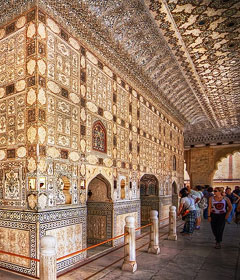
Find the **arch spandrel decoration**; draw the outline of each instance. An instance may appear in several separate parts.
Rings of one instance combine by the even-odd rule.
[[[99,152],[106,153],[107,151],[107,134],[106,129],[103,124],[100,120],[98,120],[93,124],[92,133],[92,149]]]

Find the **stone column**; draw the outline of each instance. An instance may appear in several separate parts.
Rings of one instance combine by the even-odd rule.
[[[56,241],[55,237],[48,235],[43,237],[42,236],[40,243],[41,248],[40,253],[40,280],[56,280]]]
[[[176,227],[176,207],[174,206],[170,206],[169,209],[169,232],[168,239],[171,240],[177,240]]]
[[[158,211],[154,210],[151,210],[150,213],[150,221],[152,224],[150,228],[151,232],[150,233],[150,242],[148,250],[148,253],[158,254],[160,253],[159,240],[159,234],[158,217]]]
[[[136,256],[136,249],[135,230],[135,221],[134,217],[128,216],[125,219],[126,224],[124,230],[125,233],[129,233],[124,237],[125,248],[124,246],[124,253],[125,257],[124,261],[122,265],[122,270],[133,272],[135,272],[137,269]]]

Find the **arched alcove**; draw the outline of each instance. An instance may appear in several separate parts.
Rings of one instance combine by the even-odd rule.
[[[140,196],[157,196],[158,194],[158,182],[157,178],[153,175],[149,174],[144,174],[140,180]]]
[[[151,210],[155,210],[159,211],[158,200],[159,188],[159,184],[158,180],[154,175],[150,174],[145,174],[141,177],[140,182],[140,189],[141,209],[141,222],[143,225],[149,222],[149,218],[150,212]]]
[[[87,242],[90,244],[96,244],[112,237],[112,231],[113,233],[112,227],[113,211],[111,195],[111,186],[109,181],[102,175],[98,174],[95,178],[92,179],[88,186],[87,214]],[[105,245],[111,245],[110,243]]]
[[[111,188],[110,184],[107,180],[103,175],[99,174],[93,179],[91,181],[88,186],[88,202],[94,202],[92,201],[99,202],[107,202],[111,201]]]

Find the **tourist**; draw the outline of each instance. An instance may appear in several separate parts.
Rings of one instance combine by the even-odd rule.
[[[181,189],[179,194],[181,198],[180,201],[180,203],[178,211],[178,216],[182,215],[182,217],[185,222],[183,230],[181,233],[182,233],[185,235],[191,235],[193,232],[195,228],[196,214],[196,209],[195,204],[198,200],[198,198],[196,196],[192,195],[190,195],[187,188],[182,188],[184,189]]]
[[[215,248],[220,250],[221,246],[222,238],[225,225],[225,219],[228,219],[232,209],[232,206],[230,201],[227,197],[223,197],[222,195],[222,191],[220,187],[216,187],[214,190],[214,196],[213,196],[209,198],[208,215],[208,221],[212,223],[211,224],[212,231],[215,237],[216,243]]]
[[[193,195],[199,198],[199,202],[202,199],[203,195],[202,191],[200,190],[202,190],[202,186],[199,185],[195,187],[196,190],[191,189],[189,185],[187,188],[188,188],[188,193],[189,191],[190,195]],[[195,229],[199,230],[200,229],[201,219],[201,209],[199,207],[198,203],[195,204],[196,210],[196,222]]]
[[[236,199],[235,200],[237,204],[240,199],[240,187],[239,186],[235,186],[235,188],[233,192],[233,194]]]
[[[237,199],[234,195],[233,192],[232,192],[230,187],[227,187],[225,191],[226,196],[230,201],[232,205],[232,210],[227,220],[226,219],[227,223],[229,223],[230,224],[234,216],[235,211],[237,206]]]
[[[221,195],[223,196],[227,195],[225,193],[224,187],[219,187],[221,191]]]
[[[208,186],[207,190],[203,192],[205,198],[207,198],[207,202],[209,206],[209,198],[213,196],[213,188],[209,186]],[[203,215],[204,219],[208,219],[208,206],[205,210],[204,208]]]
[[[236,224],[240,224],[240,201],[239,199],[237,206],[236,207],[236,211],[235,220]]]

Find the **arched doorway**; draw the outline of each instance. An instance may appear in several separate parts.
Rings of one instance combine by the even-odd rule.
[[[149,222],[150,212],[151,210],[155,210],[159,211],[159,196],[158,198],[159,190],[159,184],[157,179],[154,175],[148,174],[146,174],[141,178],[140,183],[140,189],[141,209],[141,224],[143,225],[148,223]]]
[[[177,185],[175,181],[172,183],[172,205],[176,207],[177,210],[178,208],[178,194]]]
[[[112,233],[113,207],[111,196],[111,186],[108,180],[103,176],[99,174],[89,183],[88,188],[87,213],[87,242],[90,244],[96,244],[112,237]]]
[[[236,185],[240,185],[240,152],[233,152],[235,153],[227,154],[225,158],[220,158],[218,162],[216,164],[216,168],[213,174],[213,187],[222,187],[226,188],[228,185],[233,191]]]

